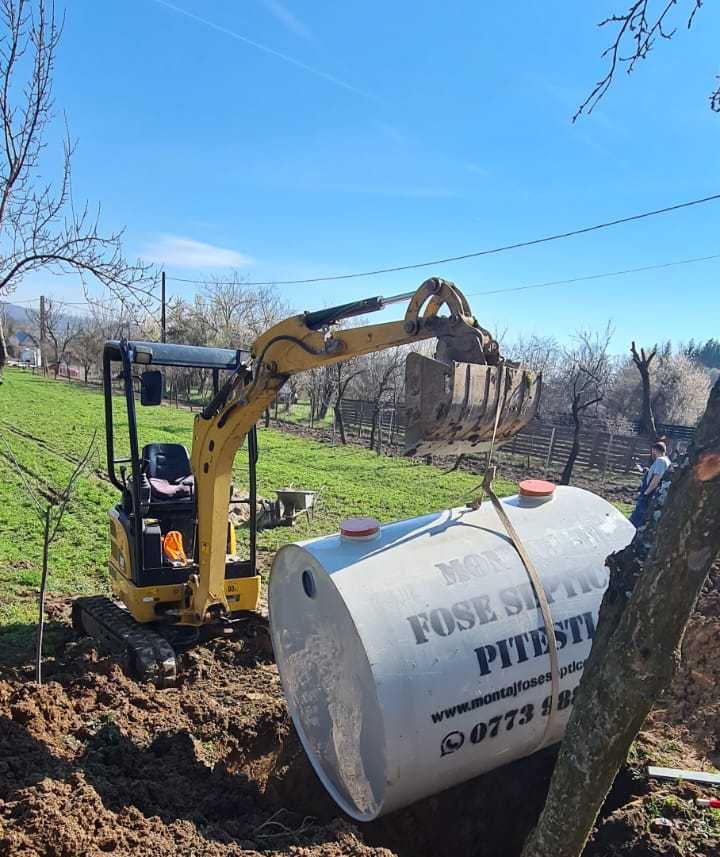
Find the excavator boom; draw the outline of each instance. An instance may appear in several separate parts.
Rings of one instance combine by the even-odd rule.
[[[540,380],[531,372],[501,359],[498,343],[473,317],[466,299],[453,284],[435,277],[424,282],[414,293],[387,299],[377,297],[286,319],[259,337],[252,347],[253,371],[249,382],[238,372],[195,420],[192,453],[197,495],[199,572],[189,580],[190,596],[180,622],[191,625],[203,624],[228,611],[224,583],[224,561],[229,490],[235,453],[289,377],[297,373],[397,346],[410,346],[431,338],[438,339],[437,360],[410,355],[407,393],[411,416],[406,454],[449,454],[486,449],[491,442],[502,443],[517,433],[536,413],[540,391]],[[332,329],[340,320],[382,309],[386,304],[409,299],[404,320],[343,329]]]

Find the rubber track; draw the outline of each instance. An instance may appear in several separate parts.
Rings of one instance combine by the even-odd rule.
[[[107,597],[100,596],[77,598],[73,603],[73,623],[75,627],[97,640],[105,647],[116,653],[124,655],[126,659],[126,671],[142,681],[149,681],[159,688],[175,687],[177,673],[176,655],[172,647],[165,638],[150,628],[135,621],[127,610],[120,607]]]

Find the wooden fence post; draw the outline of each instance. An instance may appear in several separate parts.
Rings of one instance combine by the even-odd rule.
[[[593,437],[592,447],[591,448],[588,461],[588,467],[599,466],[599,450],[601,442],[601,435],[598,431]]]
[[[553,426],[551,432],[550,440],[547,453],[545,462],[543,475],[547,476],[548,469],[551,462],[551,458],[553,450],[556,432],[556,428],[557,427]]]
[[[607,468],[609,463],[610,454],[614,437],[613,432],[610,432],[608,440],[608,444],[606,450],[603,464],[601,482],[601,486],[604,487],[606,475]]]
[[[630,470],[637,445],[638,439],[639,438],[635,437],[626,455],[625,466],[626,473],[630,471]]]

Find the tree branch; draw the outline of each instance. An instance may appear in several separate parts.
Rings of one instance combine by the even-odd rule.
[[[5,33],[0,43],[0,119],[3,136],[0,145],[0,260],[0,294],[12,291],[27,273],[46,267],[58,273],[76,272],[82,279],[89,274],[118,295],[143,302],[154,298],[151,288],[155,278],[152,268],[139,261],[132,263],[124,258],[121,245],[122,231],[103,233],[100,228],[100,209],[93,217],[86,203],[76,208],[72,195],[71,164],[75,146],[66,127],[60,176],[56,183],[46,183],[41,177],[48,172],[42,156],[47,144],[45,138],[53,119],[53,79],[57,48],[62,34],[63,20],[57,20],[53,3],[46,0],[0,0],[0,24]]]
[[[676,29],[666,30],[666,21],[674,7],[678,4],[678,0],[667,0],[661,11],[654,16],[650,12],[651,0],[634,0],[624,14],[612,15],[600,22],[599,27],[616,27],[616,34],[614,40],[602,53],[602,59],[609,58],[609,64],[605,74],[595,85],[591,92],[578,108],[572,119],[573,123],[584,113],[590,114],[612,85],[617,70],[623,66],[628,74],[632,73],[639,61],[646,59],[658,39],[669,40],[674,36]],[[702,5],[702,0],[690,0],[692,7],[687,24],[688,30],[692,25],[696,14]],[[720,88],[711,98],[711,107],[720,110]],[[717,96],[717,108],[714,100]]]

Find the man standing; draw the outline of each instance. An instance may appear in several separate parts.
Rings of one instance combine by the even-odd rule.
[[[635,508],[629,520],[637,529],[643,524],[647,513],[651,498],[657,489],[664,475],[671,463],[666,453],[666,446],[664,442],[658,441],[652,446],[651,451],[652,462],[650,467],[644,474]]]

